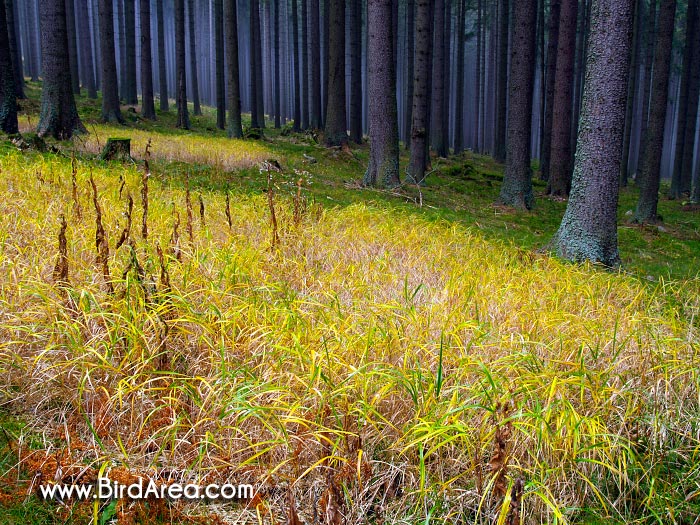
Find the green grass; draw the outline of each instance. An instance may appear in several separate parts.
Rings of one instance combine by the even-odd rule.
[[[700,512],[698,333],[697,218],[669,200],[660,203],[666,231],[624,224],[625,212],[634,205],[634,189],[622,192],[620,239],[625,273],[565,263],[540,252],[555,231],[566,203],[539,196],[535,211],[521,214],[494,205],[503,169],[488,158],[466,153],[459,158],[433,160],[433,172],[424,188],[404,187],[394,191],[363,189],[358,186],[369,153],[366,145],[347,151],[323,149],[310,137],[267,130],[265,141],[229,141],[221,131],[210,131],[212,115],[209,109],[190,132],[171,130],[172,115],[119,128],[88,122],[91,135],[56,145],[64,155],[19,152],[7,142],[0,146],[1,215],[12,218],[0,227],[0,403],[7,410],[0,422],[7,429],[2,490],[18,490],[10,478],[40,470],[51,480],[53,461],[62,461],[65,469],[109,467],[111,476],[153,476],[156,468],[211,482],[251,482],[262,488],[256,507],[138,506],[140,519],[187,522],[189,514],[284,522],[290,497],[307,523],[329,500],[341,507],[348,523],[502,523],[520,507],[524,523],[691,523]],[[141,237],[143,164],[102,163],[95,158],[99,143],[114,135],[132,137],[134,156],[139,160],[151,138],[148,239]],[[89,179],[94,178],[109,246],[109,291],[95,253],[96,216]],[[10,517],[27,510],[37,522],[63,523],[56,506],[30,499],[1,508]],[[66,217],[68,287],[54,281],[61,213]],[[274,245],[265,159],[277,159],[284,173],[273,173],[273,203],[280,241]],[[126,223],[127,194],[134,199],[130,245],[114,246]],[[37,86],[30,83],[29,120],[36,124]],[[75,506],[83,520],[97,521],[105,514]],[[96,118],[98,105],[79,99],[82,114]],[[34,456],[16,454],[20,443],[30,442]],[[230,203],[230,227],[226,214],[226,194]],[[179,242],[172,240],[179,219]],[[199,198],[206,208],[200,221]]]

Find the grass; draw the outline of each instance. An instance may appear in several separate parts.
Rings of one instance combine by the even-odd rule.
[[[97,524],[114,515],[123,523],[212,522],[216,519],[274,523],[286,520],[291,500],[304,522],[337,506],[348,523],[692,523],[700,512],[699,424],[700,382],[697,361],[698,279],[684,253],[693,251],[697,223],[674,203],[662,202],[667,231],[622,226],[621,243],[628,273],[615,273],[564,263],[537,251],[552,234],[565,203],[541,198],[534,213],[516,214],[490,204],[498,189],[501,168],[485,158],[468,154],[449,161],[436,160],[428,186],[391,192],[359,189],[356,184],[368,155],[365,146],[346,152],[318,148],[308,136],[269,134],[266,142],[209,140],[206,115],[193,133],[174,132],[146,122],[116,129],[95,125],[101,143],[110,133],[134,137],[137,158],[152,138],[147,240],[141,237],[143,166],[99,162],[86,153],[96,151],[94,136],[58,145],[67,155],[21,153],[5,143],[0,158],[1,215],[0,242],[0,396],[3,449],[0,518],[30,513],[36,523],[63,523],[69,511]],[[36,471],[53,480],[60,465],[62,474],[89,469],[89,478],[105,468],[114,479],[167,476],[210,482],[254,483],[261,492],[250,504],[191,505],[150,502],[94,509],[91,504],[59,506],[26,496]],[[110,293],[95,251],[96,214],[89,178],[94,178],[107,241]],[[55,282],[60,214],[66,218],[68,283]],[[278,243],[273,247],[267,170],[258,163],[272,156],[284,169],[272,175]],[[126,224],[127,195],[134,199],[130,242],[114,248]],[[624,192],[621,216],[634,197]],[[70,152],[78,155],[73,173]],[[309,165],[302,153],[319,160]]]

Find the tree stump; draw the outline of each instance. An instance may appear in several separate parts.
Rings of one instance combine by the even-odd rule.
[[[133,160],[130,154],[130,138],[108,138],[107,142],[102,151],[100,157],[103,160],[114,160],[116,159],[124,161],[131,161]]]

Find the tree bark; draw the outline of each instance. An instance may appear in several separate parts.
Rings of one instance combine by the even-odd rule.
[[[300,78],[301,82],[301,123],[302,129],[308,129],[309,125],[309,69],[308,24],[308,5],[307,0],[301,0],[301,61],[302,73]]]
[[[399,185],[399,159],[398,126],[395,71],[395,61],[393,55],[393,29],[391,24],[386,22],[392,19],[392,0],[368,0],[368,60],[369,72],[368,85],[370,149],[369,165],[363,181],[365,186],[377,186],[394,187]]]
[[[445,38],[444,34],[445,22],[445,4],[444,0],[435,0],[434,15],[434,30],[433,59],[432,108],[431,112],[432,124],[431,142],[438,156],[443,157],[447,157],[447,152],[446,145],[443,141],[443,136],[442,129],[445,124],[444,117],[445,80],[444,75],[445,47]]]
[[[137,91],[136,60],[136,41],[135,18],[135,0],[124,0],[125,31],[126,47],[126,69],[125,92],[125,101],[127,104],[134,105],[138,104]]]
[[[196,41],[196,18],[194,0],[188,0],[189,41],[190,57],[190,65],[192,85],[193,115],[198,116],[202,114],[201,109],[197,64]],[[187,127],[189,130],[189,122]]]
[[[22,52],[19,39],[17,37],[18,33],[15,12],[15,0],[4,0],[6,4],[6,14],[7,22],[5,26],[8,32],[10,51],[12,58],[13,73],[15,81],[15,91],[17,99],[22,99],[26,98],[24,92],[24,81],[22,59]]]
[[[176,86],[177,120],[176,124],[177,128],[190,129],[189,114],[187,104],[186,75],[185,32],[185,0],[175,0],[175,27],[176,71]]]
[[[139,0],[140,14],[141,40],[141,74],[142,96],[142,108],[141,113],[144,118],[152,120],[156,119],[153,91],[152,53],[151,44],[151,19],[150,0]]]
[[[216,95],[217,115],[217,127],[220,129],[226,129],[226,111],[225,88],[224,54],[223,17],[223,0],[214,0],[214,18],[215,40]]]
[[[685,166],[684,160],[687,146],[691,151],[691,165],[692,163],[692,151],[694,147],[694,141],[687,141],[686,137],[690,134],[695,137],[695,125],[697,114],[697,108],[698,92],[691,93],[692,76],[694,72],[690,69],[695,65],[697,69],[698,63],[693,64],[693,55],[698,47],[697,41],[700,36],[700,29],[697,25],[698,0],[688,0],[688,6],[686,18],[686,27],[679,104],[675,156],[670,192],[669,196],[673,199],[680,198],[683,193],[684,186],[683,181],[688,179],[690,174],[684,170]],[[690,98],[692,94],[696,98]],[[694,106],[694,111],[690,106]],[[692,117],[692,125],[690,121]]]
[[[637,181],[641,181],[641,169],[645,153],[647,141],[647,132],[649,120],[649,112],[651,96],[652,78],[652,70],[654,59],[656,32],[658,21],[658,11],[656,6],[657,2],[654,0],[650,2],[646,23],[647,24],[645,58],[644,89],[642,107],[642,116],[640,128],[640,142],[637,163]]]
[[[113,12],[113,6],[111,0],[99,0],[99,21],[100,45],[102,69],[101,79],[102,97],[102,120],[105,122],[118,123],[123,123],[120,107],[115,50]]]
[[[464,100],[464,41],[466,14],[466,0],[461,0],[459,4],[459,15],[456,32],[457,58],[455,102],[455,118],[454,151],[455,155],[460,154],[464,148],[463,128]],[[502,108],[504,112],[506,108]]]
[[[641,53],[642,5],[642,0],[636,0],[635,5],[633,19],[632,59],[629,76],[628,93],[626,111],[625,128],[625,132],[623,140],[623,150],[621,164],[620,186],[625,188],[628,184],[630,148],[632,133],[632,124],[634,120],[635,105],[637,89],[638,68],[639,66]]]
[[[574,60],[576,45],[576,29],[578,0],[562,0],[560,19],[559,37],[556,63],[555,84],[553,103],[553,124],[552,128],[551,161],[549,180],[549,194],[562,197],[568,196],[570,189],[572,165],[572,124],[571,119],[573,98]]]
[[[237,0],[225,0],[225,27],[226,49],[227,71],[227,92],[228,122],[227,129],[229,138],[239,138],[243,137],[241,117],[240,85],[239,74],[238,39],[238,29]]]
[[[577,262],[587,260],[612,267],[620,265],[617,237],[617,208],[619,189],[619,171],[622,146],[630,53],[630,37],[632,25],[632,0],[593,0],[591,14],[591,36],[587,60],[587,70],[571,194],[561,225],[553,240],[553,246],[559,256]]]
[[[292,22],[293,32],[292,34],[294,55],[293,58],[294,93],[294,118],[293,129],[298,132],[301,128],[301,108],[300,79],[301,70],[300,66],[299,45],[298,10],[298,0],[292,0]]]
[[[86,131],[78,115],[71,84],[71,73],[70,73],[65,0],[43,0],[40,4],[40,15],[42,22],[42,27],[52,29],[42,31],[43,81],[41,103],[41,109],[37,131],[39,137],[50,136],[60,140],[67,140],[75,133],[82,133]]]
[[[476,25],[476,37],[477,41],[476,60],[476,79],[475,83],[476,89],[475,105],[474,109],[475,127],[475,150],[479,153],[483,153],[481,130],[481,121],[482,93],[481,89],[482,85],[481,76],[482,39],[481,37],[483,29],[482,18],[482,0],[478,0],[477,4]]]
[[[322,113],[321,104],[321,78],[320,29],[319,0],[309,0],[309,8],[310,10],[309,23],[310,36],[309,34],[311,75],[310,74],[311,86],[310,113],[310,125],[312,129],[320,129]]]
[[[427,137],[428,121],[428,99],[430,75],[430,56],[432,33],[432,19],[431,12],[433,8],[433,0],[417,0],[415,16],[415,57],[413,86],[412,119],[410,157],[407,173],[407,181],[414,184],[423,183],[428,163]]]
[[[659,218],[657,213],[658,197],[660,182],[660,172],[668,98],[668,88],[672,58],[673,35],[675,23],[676,0],[661,0],[657,41],[654,60],[654,70],[650,117],[647,132],[647,138],[642,167],[641,190],[635,214],[635,221],[642,223],[647,222],[656,222]]]
[[[76,29],[75,14],[75,6],[73,0],[65,0],[66,8],[66,22],[68,43],[69,59],[71,79],[71,84],[72,90],[75,95],[80,95],[80,79]]]
[[[330,18],[330,13],[329,9],[330,5],[330,0],[323,0],[323,23],[324,29],[322,46],[323,44],[323,80],[322,78],[323,88],[322,119],[322,125],[325,130],[326,114],[328,103],[329,64]],[[360,3],[364,4],[364,0]]]
[[[415,51],[415,0],[407,0],[406,7],[406,74],[404,82],[405,84],[405,107],[404,132],[405,148],[409,150],[410,144],[412,121],[413,92],[414,65]]]
[[[12,55],[9,43],[8,32],[4,31],[0,31],[0,130],[8,134],[18,134],[18,129],[16,91],[16,85],[12,60]],[[0,0],[0,27],[7,27],[6,7],[6,3]]]
[[[443,90],[443,107],[442,111],[443,119],[440,128],[442,136],[441,141],[443,145],[445,156],[449,156],[450,148],[450,129],[451,73],[452,50],[451,46],[452,4],[452,0],[445,0],[444,33],[443,78],[444,87]]]
[[[167,82],[167,60],[165,54],[165,38],[163,4],[163,0],[156,0],[157,25],[158,37],[157,43],[158,49],[159,81],[159,85],[160,111],[169,111],[169,104]]]
[[[328,104],[326,114],[325,141],[327,146],[338,146],[348,142],[347,132],[346,98],[345,79],[345,0],[330,0],[329,65]],[[391,43],[389,42],[388,52],[391,53]]]
[[[560,23],[561,5],[562,0],[551,0],[549,19],[549,39],[547,51],[545,87],[545,116],[542,153],[541,166],[541,176],[542,180],[548,181],[550,168],[552,132],[554,114],[553,105],[555,86]]]
[[[279,2],[274,2],[273,6],[274,10],[273,16],[275,21],[273,22],[274,28],[274,102],[275,114],[274,127],[277,129],[281,128],[282,113],[281,102],[281,83],[282,81],[280,69],[280,56],[281,52],[280,45],[280,13]]]
[[[94,71],[93,49],[90,32],[89,12],[88,11],[87,0],[77,0],[77,16],[80,21],[78,35],[80,43],[81,55],[81,75],[83,87],[87,90],[88,98],[93,99],[97,99],[97,94]]]
[[[350,140],[359,145],[362,141],[362,47],[361,43],[362,33],[362,3],[359,1],[350,2],[349,15],[350,80],[349,115]]]
[[[536,46],[535,44],[537,0],[526,0],[519,3],[513,14],[513,41],[511,54],[506,165],[503,182],[498,200],[502,204],[521,209],[530,209],[534,203],[530,154],[532,119],[534,76]]]

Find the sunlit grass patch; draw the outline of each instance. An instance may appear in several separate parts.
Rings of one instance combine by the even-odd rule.
[[[165,470],[211,482],[251,482],[262,488],[257,512],[281,520],[291,499],[308,522],[327,505],[338,505],[347,521],[505,523],[520,516],[524,523],[577,523],[585,511],[624,522],[658,514],[665,523],[697,512],[700,381],[697,370],[697,282],[662,283],[654,290],[630,277],[577,266],[484,239],[478,230],[379,205],[361,204],[325,209],[315,202],[294,201],[296,175],[272,175],[279,242],[273,249],[269,195],[229,194],[224,194],[197,188],[181,189],[149,181],[148,240],[142,239],[142,167],[77,163],[74,198],[70,159],[10,153],[0,159],[2,169],[0,251],[0,402],[43,432],[45,449],[61,448],[71,462],[151,473]],[[89,176],[93,175],[108,243],[111,294],[95,255],[96,216]],[[68,285],[57,285],[54,278],[61,213],[67,220]],[[128,194],[133,200],[131,242],[114,249],[126,224]],[[150,136],[136,133],[132,147],[141,152]],[[165,143],[180,136],[153,138],[154,156]],[[228,515],[255,511],[229,507],[215,511]]]

